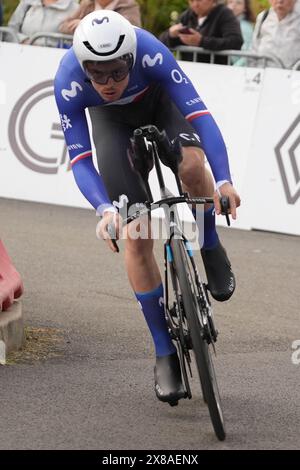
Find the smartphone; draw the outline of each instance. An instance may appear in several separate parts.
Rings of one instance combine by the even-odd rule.
[[[188,27],[185,27],[181,29],[178,31],[182,34],[193,34]]]

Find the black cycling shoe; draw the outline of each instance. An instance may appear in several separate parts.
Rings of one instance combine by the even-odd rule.
[[[228,258],[225,250],[219,240],[218,243],[213,249],[201,249],[201,253],[206,273],[209,289],[213,298],[219,301],[227,301],[232,295],[236,286],[235,277],[231,269],[231,264]]]
[[[156,395],[158,399],[164,402],[169,402],[170,405],[177,405],[179,399],[187,397],[182,382],[180,364],[179,359],[176,352],[166,356],[160,357],[156,357],[156,364],[154,368],[155,384],[155,389]]]

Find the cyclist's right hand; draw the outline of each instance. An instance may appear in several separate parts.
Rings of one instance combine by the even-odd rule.
[[[114,252],[118,252],[119,250],[116,242],[119,238],[122,225],[122,219],[119,213],[106,211],[103,216],[99,223],[97,224],[96,233],[97,238],[102,239],[106,241],[110,249]],[[112,234],[110,229],[114,229]]]

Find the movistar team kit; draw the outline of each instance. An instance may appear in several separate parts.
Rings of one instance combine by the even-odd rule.
[[[130,205],[147,199],[141,179],[131,165],[129,151],[130,138],[135,128],[153,123],[160,129],[165,129],[171,140],[179,136],[183,146],[202,147],[208,159],[218,186],[231,179],[226,149],[218,127],[195,89],[168,49],[148,32],[134,27],[118,13],[105,10],[96,10],[85,17],[76,29],[72,48],[63,57],[55,79],[55,95],[76,181],[83,194],[101,215],[106,211],[116,210],[111,202],[126,194]],[[165,316],[163,285],[159,285],[147,292],[134,292],[145,317],[154,342],[156,358],[155,371],[155,392],[160,400],[174,403],[185,396],[177,352],[170,335]],[[204,212],[204,244],[201,251],[207,275],[209,289],[216,300],[226,300],[231,297],[236,283],[228,259],[218,237],[215,226],[214,206]],[[94,141],[97,155],[99,174],[93,164],[91,143],[86,114],[87,107],[90,114]],[[105,221],[111,220],[111,214]]]
[[[231,181],[227,153],[223,139],[216,123],[189,79],[180,67],[169,50],[151,34],[143,29],[135,28],[136,40],[136,56],[130,75],[128,86],[119,100],[111,102],[104,101],[93,87],[72,48],[66,53],[61,62],[55,78],[55,96],[76,182],[82,192],[92,205],[100,213],[112,206],[112,201],[117,200],[121,194],[126,194],[131,203],[144,202],[146,198],[144,191],[131,167],[128,156],[129,139],[136,127],[148,124],[154,124],[161,129],[165,129],[170,139],[179,136],[183,146],[199,146],[203,148],[212,169],[217,185],[225,181]],[[98,164],[100,175],[93,165],[91,143],[85,110],[88,108],[92,119],[93,137],[97,151]],[[105,21],[99,24],[94,21],[93,28],[109,28],[109,23]],[[108,53],[106,61],[111,59]],[[86,47],[93,48],[88,43]]]

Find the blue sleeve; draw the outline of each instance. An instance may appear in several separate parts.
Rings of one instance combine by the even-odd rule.
[[[55,96],[58,109],[60,115],[61,123],[71,162],[72,170],[77,184],[80,190],[85,197],[97,211],[100,215],[105,208],[112,206],[102,179],[93,164],[91,144],[84,103],[84,85],[78,81],[68,79],[68,71],[61,65],[55,78],[54,87]]]
[[[160,83],[164,88],[183,115],[192,125],[200,137],[202,146],[211,167],[216,182],[223,180],[231,181],[229,165],[227,152],[223,138],[219,129],[216,123],[189,79],[180,67],[170,51],[159,41],[150,34],[146,32],[141,39],[141,61],[144,72],[149,79]]]

